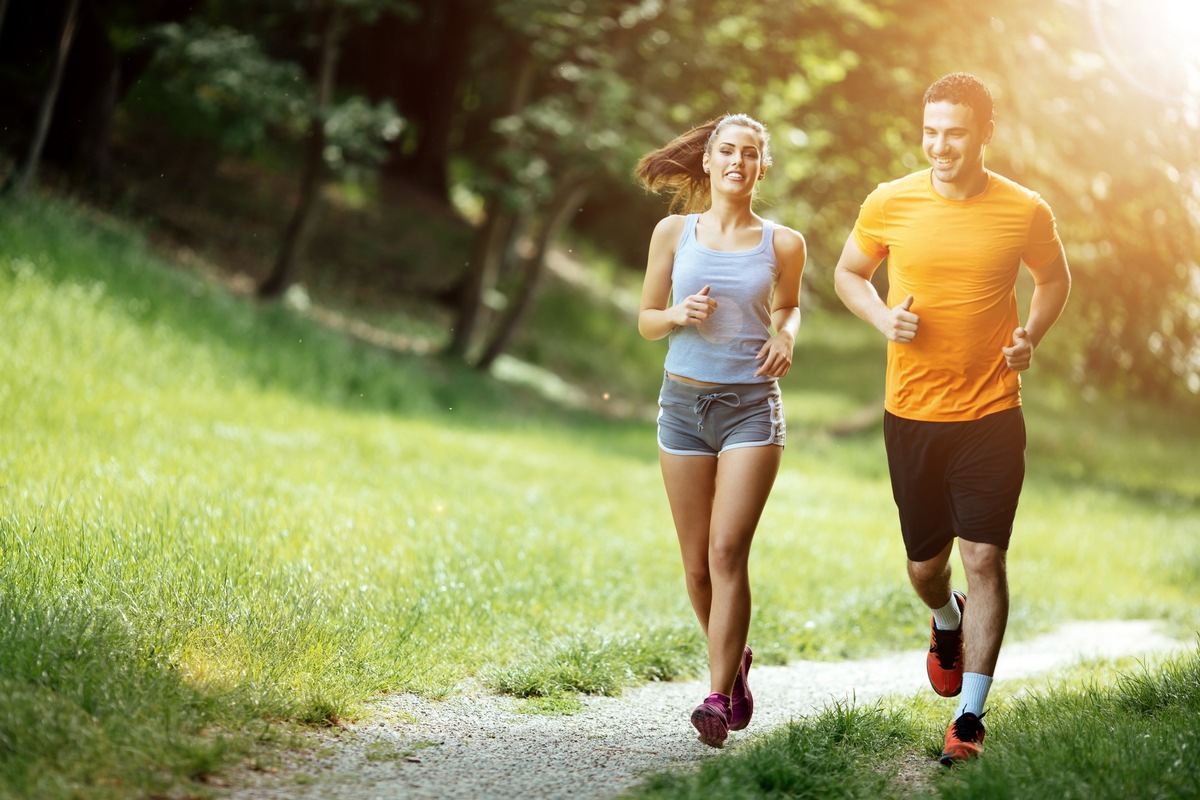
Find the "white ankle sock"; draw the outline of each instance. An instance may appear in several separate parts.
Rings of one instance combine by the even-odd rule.
[[[952,592],[950,600],[946,605],[940,608],[933,609],[933,615],[936,627],[940,630],[953,630],[958,629],[961,625],[962,615],[956,600]]]
[[[984,706],[993,681],[992,676],[975,673],[965,672],[963,678],[963,684],[959,704],[954,715],[955,720],[964,713],[972,713],[979,717],[984,713]]]

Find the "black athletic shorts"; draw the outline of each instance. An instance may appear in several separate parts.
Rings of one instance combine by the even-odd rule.
[[[894,498],[908,558],[913,561],[925,561],[937,555],[956,536],[968,541],[993,544],[1007,550],[1025,473],[1026,432],[1022,411],[1017,407],[965,422],[931,422],[908,420],[885,411],[884,434]]]

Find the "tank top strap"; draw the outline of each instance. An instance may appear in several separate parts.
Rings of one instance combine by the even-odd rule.
[[[680,251],[687,242],[695,240],[695,230],[699,214],[697,213],[686,214],[684,228],[682,232],[676,249]]]

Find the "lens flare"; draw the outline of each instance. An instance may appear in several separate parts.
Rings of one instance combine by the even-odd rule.
[[[1104,56],[1123,79],[1140,91],[1168,102],[1195,105],[1200,97],[1200,4],[1192,0],[1087,0],[1095,36]]]

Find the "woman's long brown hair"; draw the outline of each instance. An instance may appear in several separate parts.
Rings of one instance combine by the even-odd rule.
[[[711,120],[676,137],[663,147],[642,157],[634,170],[634,175],[649,192],[656,193],[666,192],[671,195],[670,213],[690,213],[706,210],[710,202],[710,176],[703,170],[703,156],[711,147],[717,133],[728,125],[739,125],[754,131],[760,137],[763,166],[770,165],[769,134],[763,124],[745,114],[731,114]]]

